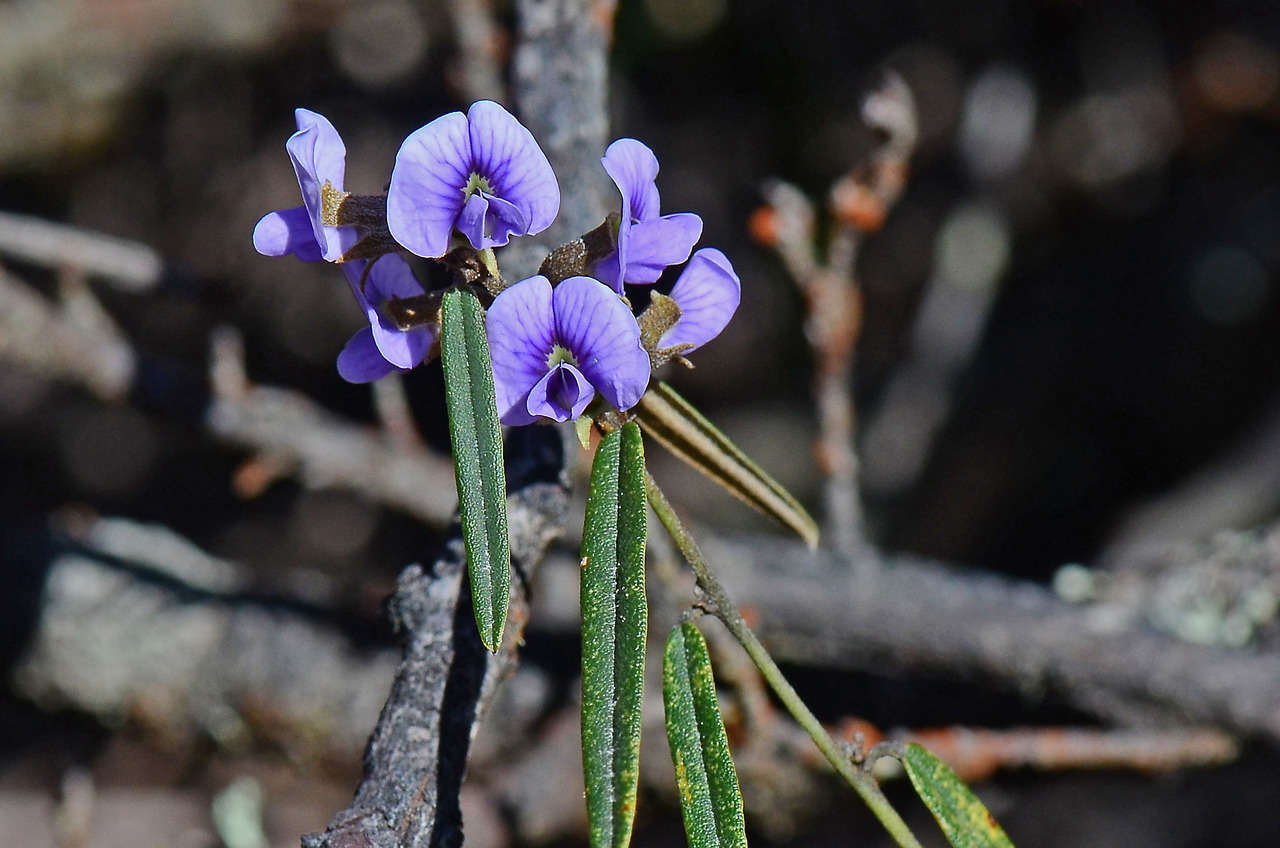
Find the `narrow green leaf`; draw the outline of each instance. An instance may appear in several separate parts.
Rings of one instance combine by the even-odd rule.
[[[933,814],[951,845],[957,848],[1014,848],[1012,843],[1000,826],[977,797],[952,769],[918,743],[908,743],[903,761],[908,776],[917,793]]]
[[[469,292],[457,290],[445,293],[442,306],[441,355],[461,521],[471,587],[474,613],[482,642],[492,652],[500,647],[508,609],[510,585],[510,556],[506,507],[506,488],[501,437],[483,311],[478,299]]]
[[[686,462],[706,475],[747,504],[774,518],[797,533],[811,547],[817,547],[819,531],[815,521],[791,494],[751,459],[696,409],[664,382],[655,381],[634,409],[637,420],[645,431]]]
[[[582,727],[583,759],[591,845],[595,848],[625,848],[629,843],[634,819],[638,776],[647,614],[644,567],[647,526],[644,455],[641,432],[633,422],[605,436],[598,447],[592,470],[583,535],[581,570],[582,645]]]
[[[692,623],[686,622],[671,631],[664,650],[663,691],[667,732],[688,841],[692,848],[727,848],[747,845],[741,793],[718,703],[712,670],[705,642],[699,630]]]

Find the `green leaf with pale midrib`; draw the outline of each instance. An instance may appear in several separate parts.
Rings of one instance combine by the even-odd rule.
[[[909,778],[917,793],[933,814],[951,845],[957,848],[1013,848],[1013,844],[1000,826],[977,797],[952,769],[918,743],[909,743],[906,747],[903,763]]]
[[[644,577],[644,558],[647,528],[644,457],[641,433],[633,422],[607,434],[598,447],[592,470],[583,535],[581,579],[583,696],[582,701],[583,758],[591,845],[595,848],[623,848],[629,843],[634,817],[638,775],[647,613]]]
[[[510,556],[506,507],[506,490],[501,436],[483,310],[477,298],[470,292],[455,290],[445,294],[442,305],[441,355],[460,515],[475,617],[481,640],[490,651],[497,651],[501,643],[508,608],[510,585]]]
[[[682,459],[705,474],[747,504],[774,518],[797,533],[811,547],[816,547],[820,535],[815,521],[787,490],[752,460],[723,433],[665,382],[655,381],[634,409],[637,420],[645,431]]]
[[[738,848],[747,846],[741,793],[717,699],[715,683],[705,641],[696,626],[686,621],[671,631],[664,650],[663,689],[666,726],[687,837],[692,848]]]

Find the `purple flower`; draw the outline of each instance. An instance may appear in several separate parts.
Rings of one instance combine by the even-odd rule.
[[[341,378],[353,383],[372,382],[396,370],[409,370],[422,362],[434,344],[438,330],[435,324],[401,330],[385,316],[381,307],[390,297],[406,298],[424,294],[405,259],[389,253],[376,260],[365,277],[362,292],[360,279],[367,262],[360,260],[343,263],[342,267],[355,297],[370,323],[354,334],[338,356],[337,367]]]
[[[387,222],[392,236],[408,250],[422,257],[441,257],[447,250],[455,225],[477,250],[506,245],[510,237],[539,233],[552,223],[559,209],[559,189],[551,166],[530,132],[499,104],[486,100],[473,103],[466,116],[457,111],[440,117],[407,136],[397,155],[387,199]]]
[[[338,261],[357,239],[355,230],[348,227],[329,227],[322,224],[322,190],[326,182],[339,192],[343,190],[345,170],[345,146],[333,125],[323,115],[298,107],[295,117],[298,129],[286,142],[286,149],[292,161],[303,198],[303,206],[268,213],[256,225],[253,237],[255,248],[264,255],[277,256],[292,254],[305,261]]]
[[[254,247],[262,254],[272,256],[293,255],[304,261],[329,260],[337,263],[359,236],[353,228],[325,226],[322,222],[324,184],[343,192],[345,169],[345,146],[331,123],[320,114],[299,108],[295,112],[298,129],[286,143],[303,197],[303,206],[268,213],[256,225],[253,236]],[[336,360],[340,376],[352,383],[370,382],[396,370],[407,370],[421,363],[434,344],[438,330],[433,324],[402,331],[383,314],[382,307],[391,297],[406,298],[424,293],[404,258],[389,253],[377,260],[365,275],[366,260],[347,261],[341,267],[358,304],[365,313],[370,325],[359,330],[348,342]]]
[[[580,416],[598,392],[609,404],[624,411],[637,403],[650,379],[650,359],[641,344],[639,326],[629,309],[607,286],[588,276],[569,277],[553,288],[545,276],[533,276],[506,289],[494,301],[486,316],[486,329],[490,347],[498,409],[502,423],[517,426],[531,423],[540,417],[562,422]]]
[[[634,139],[624,138],[612,142],[601,161],[605,169],[620,191],[622,200],[616,251],[595,266],[596,276],[621,295],[624,283],[651,284],[656,282],[666,267],[685,261],[702,233],[702,220],[694,213],[659,215],[659,195],[655,180],[660,166],[649,147]]]
[[[700,347],[720,334],[735,312],[740,302],[740,281],[728,259],[719,249],[704,248],[697,251],[681,273],[669,295],[680,309],[680,317],[659,339],[657,348],[668,348],[686,344],[693,345],[682,352],[687,353]]]

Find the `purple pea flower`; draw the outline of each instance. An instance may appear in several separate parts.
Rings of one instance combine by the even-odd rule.
[[[659,214],[659,194],[656,184],[658,161],[650,148],[633,138],[621,138],[609,145],[601,162],[623,197],[615,252],[596,264],[594,271],[597,277],[621,295],[624,284],[654,284],[666,267],[685,261],[702,233],[702,219],[694,213]]]
[[[253,237],[255,248],[264,255],[277,256],[293,254],[303,261],[337,261],[358,240],[354,228],[323,226],[322,221],[322,189],[326,182],[339,192],[343,190],[345,171],[345,146],[335,128],[323,115],[298,107],[295,117],[298,129],[286,142],[286,149],[292,161],[302,195],[304,205],[269,213],[258,222]]]
[[[683,353],[691,352],[718,336],[732,317],[740,303],[741,291],[740,281],[729,260],[720,250],[713,248],[702,248],[695,253],[681,273],[669,295],[680,309],[680,318],[659,337],[657,348],[670,348],[688,344],[693,346],[683,349]]]
[[[437,338],[438,325],[432,324],[402,330],[385,316],[381,307],[390,298],[407,298],[423,294],[423,290],[404,259],[394,254],[387,254],[374,261],[361,283],[367,261],[359,260],[343,263],[342,268],[354,295],[370,324],[356,332],[341,351],[337,360],[337,369],[343,379],[353,383],[372,382],[396,370],[408,371],[424,360]]]
[[[530,132],[500,105],[486,99],[473,104],[466,115],[458,111],[441,116],[407,136],[397,155],[387,199],[387,223],[392,236],[405,248],[421,257],[441,257],[447,250],[455,225],[477,250],[506,245],[511,237],[539,233],[551,224],[558,212],[560,195],[553,170]]]
[[[561,422],[579,417],[598,393],[612,406],[623,411],[637,403],[650,379],[650,359],[641,344],[639,327],[633,314],[612,290],[594,278],[578,275],[561,281],[554,289],[545,276],[533,276],[510,287],[496,297],[486,316],[486,331],[489,340],[499,414],[503,424],[517,426],[532,423],[539,417]]]
[[[304,200],[303,206],[267,213],[254,228],[253,241],[258,252],[270,256],[293,255],[304,261],[338,261],[359,237],[352,227],[333,227],[322,225],[322,190],[325,183],[342,192],[345,172],[345,146],[331,123],[320,114],[299,108],[294,112],[298,128],[285,145],[293,164]],[[365,274],[366,260],[344,262],[341,266],[354,296],[370,322],[349,340],[337,360],[338,373],[349,382],[360,383],[373,381],[395,370],[407,370],[421,363],[435,342],[437,331],[433,324],[402,331],[384,316],[380,307],[391,297],[406,298],[424,293],[406,261],[396,254],[383,255]]]

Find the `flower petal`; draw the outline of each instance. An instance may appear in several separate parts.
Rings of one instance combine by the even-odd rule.
[[[657,158],[646,145],[632,138],[622,138],[610,144],[600,162],[621,193],[621,211],[615,251],[597,264],[592,270],[599,279],[619,294],[623,294],[625,278],[630,255],[631,232],[634,219],[641,217],[640,213],[656,218],[659,208],[659,198],[655,181],[658,170]]]
[[[657,281],[666,267],[684,262],[701,235],[703,226],[701,218],[693,213],[677,213],[634,224],[631,229],[628,250],[625,257],[624,282],[631,284],[651,284]]]
[[[457,221],[457,227],[476,249],[505,246],[512,235],[523,235],[527,230],[527,218],[521,209],[499,197],[477,191],[465,203]]]
[[[529,130],[497,102],[482,100],[471,105],[468,115],[472,170],[488,180],[493,194],[519,209],[525,220],[520,230],[509,230],[500,238],[494,233],[494,247],[506,244],[508,234],[517,236],[537,233],[547,228],[555,218],[559,209],[560,195],[557,181],[549,162]]]
[[[485,225],[488,234],[486,247],[491,246],[495,247],[506,245],[512,235],[524,235],[530,233],[527,215],[523,209],[501,197],[486,194],[485,197],[489,204]]]
[[[489,208],[488,199],[480,192],[476,192],[467,199],[457,218],[456,225],[458,229],[470,242],[477,249],[483,249],[489,245],[485,244],[484,230]]]
[[[309,216],[315,240],[321,246],[323,258],[334,262],[355,242],[357,233],[351,228],[325,227],[321,222],[322,201],[321,190],[326,180],[338,191],[343,190],[345,171],[345,146],[335,128],[323,115],[300,107],[294,112],[298,129],[286,143],[286,149],[292,161],[302,195],[304,205]]]
[[[611,288],[618,295],[624,295],[623,270],[630,240],[629,234],[632,224],[624,221],[620,221],[617,236],[615,250],[589,269],[593,276]]]
[[[659,195],[655,180],[659,169],[658,161],[650,148],[634,138],[621,138],[610,144],[601,160],[605,170],[620,190],[623,200],[623,212],[622,217],[624,221],[636,220],[643,221],[657,217],[659,213]]]
[[[555,343],[553,334],[552,287],[544,276],[533,276],[510,287],[496,297],[486,314],[486,329],[494,375],[497,406],[502,424],[515,426],[531,423],[534,419],[526,409],[526,400],[531,390],[549,371],[547,361]]]
[[[381,355],[392,365],[401,369],[411,369],[421,363],[433,345],[436,337],[436,329],[430,325],[403,331],[385,316],[380,307],[387,298],[421,295],[423,291],[404,258],[389,254],[376,260],[366,277],[361,290],[361,277],[367,262],[360,260],[343,263],[342,268],[354,295],[369,322],[373,340]]]
[[[641,344],[639,327],[630,310],[617,295],[601,282],[590,277],[574,276],[557,284],[552,296],[556,339],[577,359],[577,366],[597,390],[617,409],[626,410],[637,402],[647,386],[650,375],[650,361]]]
[[[468,135],[467,118],[460,112],[453,112],[440,117],[410,134],[399,148],[391,177],[387,200],[387,223],[392,236],[405,248],[421,257],[440,257],[447,251],[451,234],[463,206],[465,189],[471,169],[471,145]]]
[[[402,331],[379,314],[370,324],[374,341],[383,358],[392,365],[401,369],[408,370],[422,363],[435,342],[437,331],[431,324]]]
[[[268,256],[282,256],[291,254],[303,261],[317,261],[323,258],[320,246],[316,241],[309,214],[304,206],[270,212],[261,218],[254,229],[253,242],[255,249],[261,254]]]
[[[658,347],[670,347],[686,343],[698,348],[717,336],[729,322],[740,302],[740,281],[727,257],[719,249],[703,248],[696,252],[682,272],[670,294],[681,310],[680,318],[659,340]]]
[[[364,277],[365,286],[361,285],[364,269],[367,264],[367,260],[353,260],[340,265],[354,297],[362,310],[367,314],[371,308],[371,302],[367,287],[368,277]]]
[[[578,418],[597,394],[588,380],[577,368],[566,362],[561,362],[541,378],[529,392],[526,402],[526,410],[531,416],[548,418],[560,422]]]
[[[354,333],[337,358],[337,370],[343,379],[352,383],[366,383],[376,380],[397,369],[382,357],[373,339],[372,331],[367,326]]]
[[[368,298],[376,303],[392,297],[401,298],[415,297],[424,294],[423,286],[419,283],[407,261],[401,256],[394,254],[384,254],[375,261],[365,281],[365,291]]]

